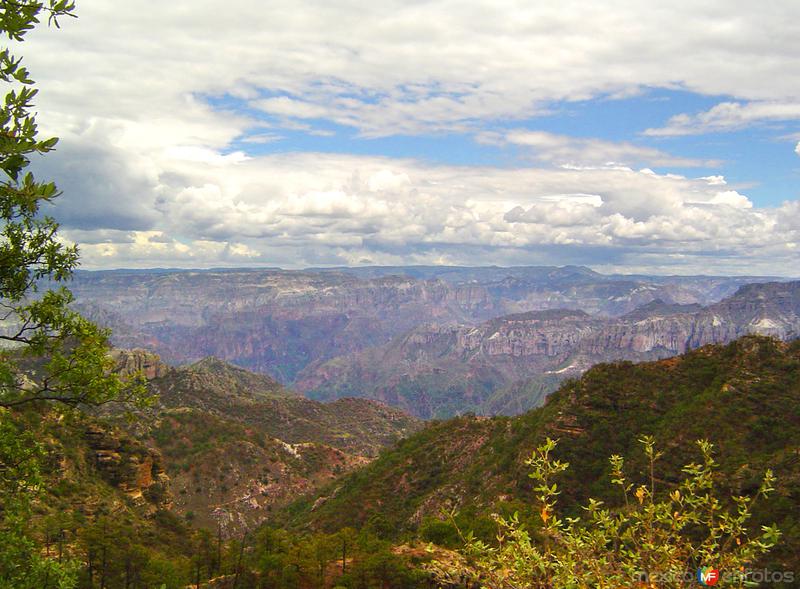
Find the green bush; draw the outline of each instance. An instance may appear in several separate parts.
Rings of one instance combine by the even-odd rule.
[[[716,463],[712,455],[712,445],[704,440],[698,443],[703,460],[683,467],[684,480],[670,489],[657,490],[655,466],[662,453],[655,452],[653,438],[641,438],[649,468],[648,480],[643,484],[635,484],[626,477],[621,456],[611,456],[612,484],[619,488],[621,503],[619,508],[608,508],[601,501],[590,499],[582,517],[559,517],[557,510],[558,485],[553,479],[568,468],[568,464],[551,458],[556,442],[549,439],[535,451],[528,461],[537,496],[540,527],[530,531],[520,523],[518,515],[496,518],[501,530],[496,544],[489,544],[468,533],[465,537],[464,560],[448,563],[436,562],[430,567],[444,584],[461,583],[467,578],[492,589],[611,588],[631,586],[645,580],[650,587],[697,587],[697,570],[706,567],[719,571],[718,587],[752,586],[745,575],[748,568],[777,544],[781,532],[774,526],[764,526],[753,536],[749,528],[752,504],[770,494],[775,478],[768,470],[754,495],[717,498],[715,491]]]

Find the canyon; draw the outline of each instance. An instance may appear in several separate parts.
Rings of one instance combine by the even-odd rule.
[[[164,270],[77,272],[69,285],[76,298],[78,308],[97,321],[113,328],[115,341],[120,348],[148,347],[170,364],[190,363],[211,355],[272,376],[289,385],[299,370],[312,362],[375,346],[426,322],[475,324],[494,317],[533,310],[579,309],[596,316],[619,316],[656,299],[677,304],[710,304],[734,293],[740,285],[766,280],[758,277],[670,277],[606,276],[583,267],[462,268],[458,267],[389,267],[291,271],[245,269],[192,271]]]
[[[422,418],[443,417],[464,413],[515,414],[536,406],[566,378],[575,377],[597,362],[623,360],[640,361],[667,357],[710,343],[724,343],[751,332],[790,340],[798,332],[796,283],[778,282],[762,277],[604,275],[584,267],[477,268],[412,266],[287,270],[273,269],[105,271],[77,273],[71,285],[80,312],[113,329],[113,344],[123,348],[145,348],[156,352],[170,365],[192,364],[210,355],[273,378],[282,384],[320,401],[359,396],[378,400]]]
[[[708,344],[726,343],[748,334],[760,334],[787,341],[800,335],[800,282],[747,284],[726,299],[704,307],[697,304],[669,304],[657,299],[619,317],[605,318],[568,310],[531,311],[492,319],[476,326],[454,325],[423,325],[384,346],[309,366],[300,376],[295,387],[314,398],[328,399],[359,394],[387,402],[424,418],[445,417],[461,412],[516,414],[535,407],[566,378],[576,377],[597,363],[615,361],[645,361],[671,357]]]

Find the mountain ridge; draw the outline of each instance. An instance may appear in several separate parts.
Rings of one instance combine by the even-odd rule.
[[[733,293],[740,284],[766,279],[753,277],[636,277],[605,275],[581,267],[399,267],[308,270],[250,269],[114,272],[78,272],[71,284],[78,309],[114,331],[113,342],[120,348],[144,347],[155,351],[172,364],[190,363],[212,354],[245,368],[269,375],[290,386],[308,365],[382,345],[424,323],[476,325],[491,318],[521,312],[559,308],[577,309],[605,317],[620,316],[658,297],[669,304],[709,304]]]
[[[135,420],[114,419],[114,412],[103,412],[116,426],[129,431],[142,443],[159,453],[171,482],[173,509],[197,524],[215,528],[220,525],[227,535],[252,528],[269,517],[272,510],[373,459],[380,449],[417,430],[420,422],[398,410],[368,399],[340,399],[330,403],[321,403],[295,394],[267,375],[253,373],[214,357],[208,357],[190,365],[170,368],[147,350],[115,350],[119,368],[124,374],[143,367],[149,376],[148,389],[157,396],[155,406],[138,413]]]
[[[800,334],[800,282],[773,282],[742,286],[731,297],[699,309],[696,304],[677,304],[654,300],[618,318],[599,318],[578,310],[531,311],[492,319],[477,325],[419,326],[384,346],[310,365],[298,376],[297,389],[314,398],[330,399],[342,394],[357,394],[386,401],[422,417],[443,417],[466,410],[485,412],[489,400],[495,393],[515,387],[524,388],[525,381],[556,375],[548,380],[545,389],[553,390],[559,379],[577,376],[597,362],[616,360],[642,361],[668,357],[708,344],[729,342],[749,332],[789,340]],[[538,392],[528,401],[511,398],[505,405],[489,404],[497,413],[530,408],[544,397]]]
[[[636,364],[628,361],[597,364],[580,378],[565,382],[541,407],[515,417],[486,417],[464,416],[429,423],[426,428],[383,452],[378,459],[282,512],[283,522],[300,529],[331,530],[342,526],[374,525],[400,536],[424,533],[427,525],[438,520],[442,509],[464,513],[462,523],[493,538],[491,514],[521,512],[523,519],[538,525],[531,507],[533,491],[525,461],[533,449],[547,437],[560,439],[555,458],[569,462],[571,467],[560,479],[560,503],[573,512],[591,495],[612,505],[620,499],[610,484],[609,455],[624,455],[632,480],[645,476],[648,468],[638,441],[643,434],[653,435],[666,457],[658,464],[661,480],[678,480],[681,466],[697,458],[696,439],[709,439],[714,445],[722,473],[716,482],[724,496],[752,493],[765,469],[772,468],[778,476],[777,491],[753,525],[777,523],[785,536],[772,564],[790,568],[800,564],[800,510],[800,362],[800,340],[787,343],[763,336],[746,336],[726,345],[707,345],[675,357]]]

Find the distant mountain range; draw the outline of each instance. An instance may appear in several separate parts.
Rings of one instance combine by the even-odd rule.
[[[300,375],[295,387],[314,398],[327,399],[357,395],[378,399],[422,417],[445,417],[466,411],[515,414],[536,406],[566,378],[578,376],[596,363],[617,360],[642,361],[670,357],[707,344],[726,343],[746,334],[762,334],[788,341],[800,335],[800,282],[743,285],[735,294],[707,307],[696,304],[669,304],[656,299],[620,317],[602,318],[581,311],[561,310],[533,311],[491,319],[478,325],[422,325],[384,345],[308,366]]]
[[[267,270],[77,272],[71,287],[83,312],[114,329],[115,344],[122,348],[145,347],[157,352],[168,364],[190,363],[211,355],[271,376],[289,386],[307,365],[387,343],[393,338],[423,324],[476,324],[495,317],[534,310],[571,308],[600,316],[619,316],[658,298],[670,304],[709,304],[728,296],[743,284],[766,280],[762,278],[660,277],[606,276],[581,267],[463,268],[431,267],[392,267],[299,271]]]
[[[420,266],[297,270],[133,271],[79,272],[72,285],[80,310],[114,330],[114,342],[121,347],[143,347],[156,351],[170,364],[191,363],[212,355],[271,377],[315,399],[332,399],[351,396],[378,399],[423,418],[448,416],[466,412],[515,414],[536,406],[565,378],[579,375],[596,362],[620,359],[647,360],[674,355],[707,343],[724,343],[750,332],[790,339],[799,333],[797,283],[770,281],[762,277],[671,277],[603,275],[584,267],[465,268]]]

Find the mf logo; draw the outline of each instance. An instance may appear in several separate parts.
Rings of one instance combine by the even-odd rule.
[[[719,578],[719,571],[710,567],[700,567],[697,572],[697,576],[698,582],[705,586],[713,586],[718,582]]]

